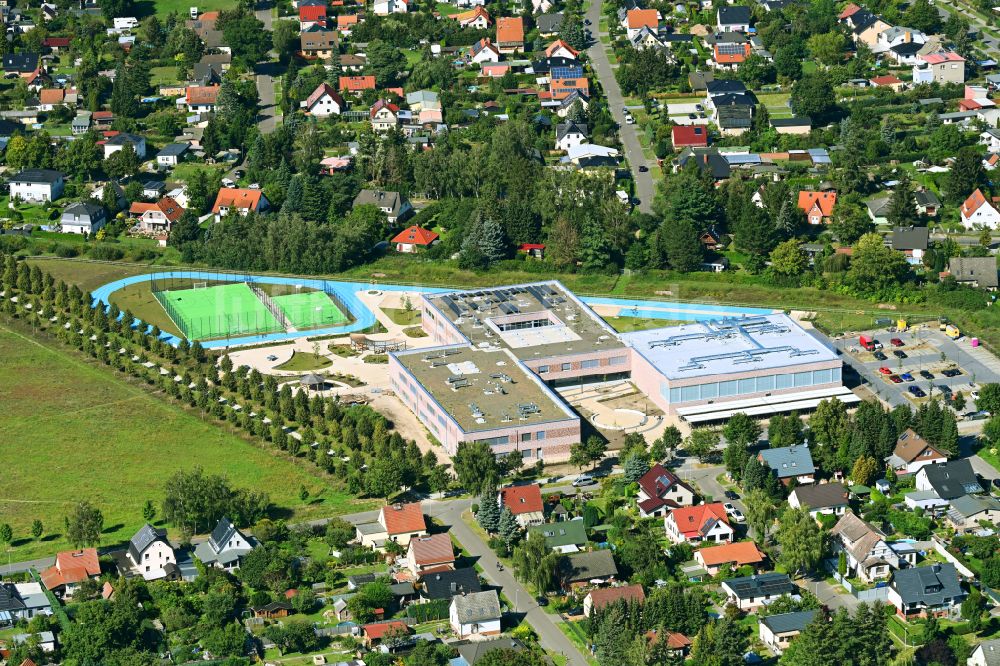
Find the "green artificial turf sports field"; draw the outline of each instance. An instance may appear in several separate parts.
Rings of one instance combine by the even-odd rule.
[[[234,283],[201,288],[155,292],[156,297],[171,319],[189,340],[204,340],[256,334],[283,330],[283,327],[246,283]]]
[[[345,323],[350,320],[324,291],[310,291],[273,297],[274,301],[296,329],[306,329]]]

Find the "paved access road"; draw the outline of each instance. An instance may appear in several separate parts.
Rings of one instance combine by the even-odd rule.
[[[256,75],[255,80],[257,88],[259,101],[258,124],[261,133],[272,133],[276,127],[276,99],[272,69],[275,63],[259,63],[255,68]],[[273,22],[271,2],[265,2],[257,6],[256,16],[264,25],[265,30],[271,31]]]
[[[596,36],[594,42],[587,51],[595,74],[599,80],[607,100],[612,116],[618,125],[624,154],[630,166],[635,184],[635,195],[639,200],[638,209],[645,213],[652,213],[652,202],[655,190],[650,169],[659,168],[654,161],[648,161],[644,155],[639,141],[637,125],[626,125],[623,109],[624,99],[609,59],[606,46],[600,41],[599,37],[608,33],[600,31],[602,4],[601,0],[592,0],[585,17],[591,22],[590,29]],[[648,170],[642,173],[639,167],[644,167]]]

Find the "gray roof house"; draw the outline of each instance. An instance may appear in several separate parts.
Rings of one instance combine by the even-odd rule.
[[[207,541],[202,542],[197,545],[194,552],[196,557],[207,566],[214,566],[227,570],[232,570],[238,568],[243,557],[258,545],[256,540],[252,537],[248,537],[235,527],[228,517],[223,517],[214,528]]]
[[[800,482],[812,482],[815,468],[808,446],[796,446],[768,449],[762,450],[759,454],[759,459],[774,471],[779,479],[784,483],[788,483],[791,478],[798,478]]]
[[[794,585],[788,575],[781,573],[766,573],[762,574],[725,580],[721,584],[722,592],[726,594],[728,603],[735,605],[742,610],[751,611],[771,603],[782,596],[788,595],[798,599],[798,587]]]
[[[453,570],[447,570],[426,574],[422,578],[423,588],[422,597],[429,599],[449,599],[458,594],[465,594],[478,592],[482,589],[478,574],[475,569],[466,567]]]
[[[939,198],[932,190],[922,189],[914,192],[914,201],[918,212],[931,216],[936,216],[941,206],[941,202]]]
[[[539,34],[544,35],[557,34],[563,22],[564,18],[562,13],[553,13],[549,14],[543,14],[536,17],[535,21]]]
[[[74,202],[66,207],[60,217],[60,225],[63,232],[68,233],[88,234],[95,233],[106,224],[106,214],[104,208],[96,203],[82,202]]]
[[[929,238],[929,227],[921,227],[909,226],[907,227],[894,227],[891,239],[891,245],[894,250],[906,252],[910,252],[917,250],[923,251],[927,249]]]
[[[529,526],[528,533],[536,532],[542,534],[546,540],[546,545],[550,548],[565,553],[579,551],[579,547],[587,543],[586,531],[583,520],[565,520],[554,523],[547,523]]]
[[[501,610],[498,596],[495,590],[489,590],[452,597],[452,603],[455,609],[456,619],[463,624],[479,623],[492,620],[499,620],[501,616]]]
[[[487,652],[498,649],[512,650],[517,652],[521,652],[525,649],[524,645],[515,639],[504,637],[494,639],[485,641],[458,641],[450,644],[459,652],[460,658],[465,660],[463,666],[474,666]],[[453,660],[452,664],[460,664],[460,660]]]
[[[393,223],[406,217],[412,210],[410,203],[404,196],[397,192],[368,189],[362,189],[353,201],[352,208],[361,205],[374,205],[386,214],[389,222]]]
[[[983,641],[976,646],[969,658],[967,663],[973,666],[1000,666],[1000,639],[994,639]]]
[[[995,524],[996,520],[1000,518],[1000,500],[990,495],[984,494],[979,496],[965,495],[951,500],[947,516],[958,534],[979,529],[981,521]]]
[[[761,641],[777,654],[781,654],[788,646],[793,638],[801,633],[813,619],[816,614],[816,610],[801,611],[779,614],[765,617],[760,620],[759,634]]]
[[[562,561],[561,579],[567,587],[577,584],[585,584],[597,579],[604,580],[613,579],[619,574],[610,550],[598,550],[590,552],[578,553],[570,555]]]
[[[934,490],[941,499],[950,500],[969,494],[981,494],[983,490],[968,459],[961,459],[939,464],[923,466],[916,474],[916,490]]]
[[[995,257],[956,257],[949,260],[948,271],[958,282],[969,283],[975,287],[986,289],[996,289],[1000,284]]]
[[[888,601],[905,617],[922,617],[947,612],[959,606],[966,596],[959,580],[955,566],[949,562],[927,566],[902,569],[894,572],[889,583]]]
[[[876,196],[866,202],[866,205],[870,219],[876,224],[886,224],[891,202],[891,193],[885,193]]]

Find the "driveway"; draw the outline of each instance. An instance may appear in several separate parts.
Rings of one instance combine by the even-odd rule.
[[[606,46],[598,38],[608,32],[600,32],[600,24],[602,8],[602,0],[593,0],[586,14],[586,18],[591,22],[590,28],[597,36],[594,42],[587,51],[594,71],[604,91],[613,118],[618,125],[624,154],[630,166],[635,184],[635,195],[639,200],[638,209],[645,213],[652,213],[652,202],[655,191],[651,171],[640,172],[639,167],[643,166],[649,169],[659,168],[654,161],[648,161],[643,154],[641,145],[639,141],[637,125],[626,125],[623,109],[624,99],[609,59]]]

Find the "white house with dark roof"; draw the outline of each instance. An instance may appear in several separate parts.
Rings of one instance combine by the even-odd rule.
[[[780,573],[768,573],[724,580],[721,584],[721,591],[726,595],[727,603],[735,606],[744,611],[750,612],[774,602],[778,598],[787,595],[796,600],[800,599],[799,588],[793,584],[788,575]]]
[[[663,516],[670,510],[684,506],[689,506],[693,504],[696,494],[693,488],[676,475],[658,463],[638,480],[639,490],[637,498],[637,504],[641,517]]]
[[[800,634],[813,619],[817,611],[813,610],[802,611],[778,614],[762,618],[759,625],[759,637],[762,642],[777,655],[781,655],[788,647],[793,639]]]
[[[980,642],[975,648],[966,662],[966,666],[1000,666],[1000,638]]]
[[[960,583],[955,565],[948,563],[940,563],[927,566],[904,569],[895,572],[888,586],[888,602],[896,608],[898,615],[908,620],[912,618],[941,617],[955,613],[967,595]]]
[[[843,484],[837,483],[825,483],[823,484],[809,484],[797,487],[791,492],[788,498],[788,504],[794,508],[805,508],[815,519],[820,515],[844,515],[849,505],[847,488]]]
[[[148,581],[178,577],[179,571],[176,562],[176,556],[172,547],[167,540],[165,530],[159,530],[147,523],[130,540],[126,553],[127,560],[131,567],[133,572]]]
[[[206,541],[197,544],[194,555],[207,566],[213,566],[229,571],[238,569],[245,555],[252,551],[258,544],[257,540],[242,533],[227,517],[222,517]]]
[[[898,437],[893,453],[886,460],[889,467],[898,475],[916,474],[925,465],[947,463],[947,456],[929,443],[912,429],[908,429]]]
[[[556,129],[556,139],[555,146],[556,150],[569,151],[572,147],[581,145],[587,141],[587,124],[579,124],[572,121],[557,124]]]
[[[845,553],[848,573],[868,583],[888,577],[892,570],[901,567],[900,560],[888,543],[886,535],[853,513],[845,513],[831,531],[831,548],[834,554]]]
[[[66,207],[60,217],[60,227],[63,233],[90,234],[97,232],[106,224],[106,214],[103,207],[94,203],[84,202],[74,202]]]
[[[482,637],[495,636],[501,634],[501,622],[502,614],[496,590],[486,591],[454,596],[449,609],[449,620],[452,628],[460,639],[476,636]]]
[[[22,201],[35,203],[53,201],[60,197],[64,188],[64,175],[58,171],[47,169],[26,169],[11,177],[9,182],[10,194],[11,199],[17,199]]]
[[[146,155],[146,141],[144,137],[138,135],[127,133],[119,133],[109,139],[104,143],[103,150],[104,158],[106,159],[115,153],[123,149],[128,145],[132,145],[137,157],[142,161]]]

